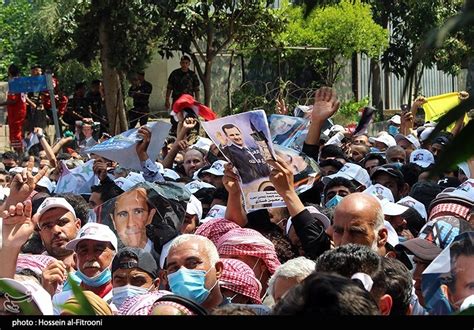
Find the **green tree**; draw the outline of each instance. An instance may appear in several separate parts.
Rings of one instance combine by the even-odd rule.
[[[177,50],[190,55],[196,68],[197,73],[203,83],[204,91],[204,104],[211,105],[212,88],[211,83],[213,62],[218,55],[238,45],[240,48],[251,47],[266,47],[273,44],[277,35],[282,29],[283,20],[277,13],[277,11],[269,7],[266,0],[248,0],[236,1],[232,0],[202,1],[174,0],[170,1],[161,1],[163,14],[166,18],[167,30],[164,43],[167,56],[171,56],[171,50]]]
[[[288,45],[328,48],[319,53],[315,62],[326,67],[326,75],[325,82],[328,86],[332,86],[338,77],[339,72],[343,65],[341,59],[350,59],[354,53],[364,53],[371,57],[377,58],[388,47],[388,32],[373,21],[370,5],[364,4],[359,0],[352,1],[342,0],[339,4],[316,8],[304,19],[304,7],[290,5],[286,10],[291,22],[286,31],[282,36],[282,40]]]

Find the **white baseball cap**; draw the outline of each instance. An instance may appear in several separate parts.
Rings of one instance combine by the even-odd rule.
[[[471,173],[468,165],[467,162],[463,162],[458,164],[459,169],[461,169],[465,175],[469,178],[471,175]]]
[[[117,250],[117,237],[109,227],[105,225],[96,223],[88,223],[82,227],[79,231],[75,239],[70,241],[66,244],[65,248],[71,250],[75,250],[78,243],[82,241],[87,239],[92,240],[111,243],[116,252]]]
[[[392,202],[387,199],[383,199],[381,200],[380,200],[382,208],[384,215],[391,216],[397,216],[401,215],[406,211],[408,210],[408,207],[395,203]]]
[[[398,235],[396,231],[391,224],[391,223],[385,220],[384,221],[384,225],[388,232],[387,241],[390,245],[394,247],[399,244],[399,240]]]
[[[394,202],[394,199],[393,194],[390,189],[389,189],[382,185],[377,183],[377,184],[372,185],[367,188],[362,192],[367,194],[372,195],[380,200],[386,199],[390,201],[390,202]]]
[[[422,142],[426,141],[429,136],[434,130],[436,128],[432,127],[427,127],[421,132],[419,136],[419,140]]]
[[[367,187],[371,185],[370,177],[367,171],[359,165],[351,163],[346,163],[338,172],[331,175],[326,176],[322,178],[322,182],[326,185],[331,180],[336,177],[343,177],[349,180],[354,180]]]
[[[216,204],[209,210],[205,218],[204,218],[199,222],[204,223],[210,220],[215,219],[221,218],[225,218],[226,206]]]
[[[195,144],[192,145],[191,148],[197,148],[205,150],[207,152],[209,151],[210,147],[213,143],[210,139],[202,137],[199,137]]]
[[[400,125],[401,123],[401,119],[400,115],[395,115],[391,117],[388,121],[388,122],[392,122],[397,125]]]
[[[412,197],[408,196],[406,196],[397,202],[397,204],[403,205],[408,207],[412,207],[414,209],[426,220],[428,219],[427,214],[425,206],[420,202]]]
[[[370,143],[379,142],[384,144],[388,147],[396,146],[396,142],[394,138],[390,135],[387,133],[383,134],[381,134],[377,137],[373,137],[369,138]]]
[[[202,207],[202,203],[193,195],[191,195],[191,196],[188,203],[187,202],[186,213],[192,215],[197,215],[199,221],[200,220],[201,220],[203,212]]]
[[[208,183],[197,180],[194,180],[190,182],[186,184],[185,183],[185,187],[193,194],[200,190],[200,189],[207,188],[215,188],[214,186]]]
[[[418,149],[414,151],[413,151],[410,156],[410,163],[414,163],[422,167],[422,168],[426,168],[432,164],[436,163],[435,162],[433,154],[428,150],[424,149]]]
[[[168,168],[164,168],[163,172],[162,174],[164,178],[170,179],[175,181],[179,179],[180,179],[180,175],[176,172],[173,170]]]
[[[40,186],[45,188],[50,192],[48,193],[53,193],[54,189],[55,189],[55,185],[48,177],[44,176],[37,182],[37,184],[35,185]]]
[[[211,166],[211,167],[202,171],[201,173],[209,173],[218,176],[222,176],[224,175],[224,171],[225,165],[229,162],[227,162],[223,160],[216,160]]]
[[[39,284],[31,280],[23,281],[19,281],[14,279],[8,278],[1,278],[0,282],[5,284],[19,292],[22,297],[12,296],[12,300],[17,300],[20,298],[22,302],[33,301],[36,305],[43,315],[53,315],[53,309],[52,300],[50,294]],[[17,307],[14,304],[12,307],[13,308]]]
[[[48,197],[42,202],[37,211],[37,215],[38,213],[39,215],[38,221],[44,213],[49,210],[53,208],[61,208],[65,209],[73,214],[76,219],[76,214],[74,209],[64,198],[60,197]]]
[[[474,203],[474,179],[468,179],[460,185],[454,189],[450,188],[447,188],[435,197],[437,198],[446,197],[450,198],[451,197],[459,198],[467,201],[471,203]]]
[[[409,142],[410,143],[417,149],[421,147],[420,143],[416,137],[414,135],[410,134],[406,135],[406,136],[402,134],[397,134],[395,137],[395,139],[397,143],[401,140],[403,139]]]

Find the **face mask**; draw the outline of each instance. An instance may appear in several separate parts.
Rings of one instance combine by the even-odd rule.
[[[75,274],[80,278],[82,282],[89,286],[94,287],[99,287],[111,281],[111,272],[110,268],[107,267],[107,268],[97,275],[93,277],[89,277],[83,273],[78,269]]]
[[[97,217],[95,212],[94,209],[88,209],[88,222],[95,223],[97,222]]]
[[[374,147],[370,147],[370,153],[380,153],[380,150],[378,148]]]
[[[399,132],[399,128],[393,125],[389,125],[388,128],[388,133],[392,136],[394,136],[398,134]]]
[[[177,271],[171,274],[168,274],[168,279],[170,287],[172,292],[176,294],[192,300],[198,304],[202,304],[206,300],[209,295],[211,291],[217,283],[217,280],[213,287],[209,290],[205,288],[205,279],[206,275],[212,267],[208,271],[200,270],[191,270],[183,267]]]
[[[340,203],[342,201],[343,197],[338,195],[336,195],[324,204],[328,208],[334,207]]]
[[[397,162],[389,164],[392,165],[398,169],[400,170],[402,168],[403,164],[404,163]]]
[[[120,307],[125,300],[130,297],[134,297],[134,296],[143,294],[148,292],[148,288],[139,287],[131,285],[124,285],[126,286],[117,287],[112,290],[113,295],[112,300],[113,304],[117,307]]]

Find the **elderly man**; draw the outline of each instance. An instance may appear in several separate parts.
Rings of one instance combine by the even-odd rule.
[[[384,215],[380,204],[375,197],[362,193],[354,193],[347,196],[336,206],[333,219],[332,231],[334,244],[338,246],[350,243],[365,245],[370,247],[383,257],[386,253],[385,245],[388,238],[388,232],[384,225]]]
[[[112,299],[112,285],[111,264],[117,250],[117,238],[110,228],[105,225],[94,223],[88,223],[80,230],[75,238],[66,244],[66,248],[72,250],[76,253],[77,266],[77,270],[75,274],[81,281],[80,287],[84,290],[88,290],[93,292],[108,302]],[[53,296],[53,303],[55,310],[55,314],[60,314],[60,306],[72,295],[72,291],[64,291]]]
[[[215,308],[225,302],[223,295],[217,282],[221,276],[223,269],[223,263],[219,260],[219,256],[215,245],[208,239],[202,236],[190,234],[183,234],[174,239],[171,244],[167,258],[166,270],[168,282],[172,292],[176,294],[192,300],[208,310]]]
[[[112,302],[118,309],[127,298],[146,293],[154,289],[159,287],[160,281],[158,277],[158,266],[151,253],[139,248],[127,247],[119,250],[112,263],[112,277],[113,293]]]

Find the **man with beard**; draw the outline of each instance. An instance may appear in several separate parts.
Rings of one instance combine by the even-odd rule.
[[[75,238],[83,223],[87,222],[87,205],[84,200],[82,204],[78,196],[72,196],[66,195],[63,197],[49,197],[45,199],[38,209],[37,213],[39,233],[43,244],[46,250],[45,254],[49,255],[57,259],[57,261],[49,264],[43,271],[43,286],[50,294],[54,294],[59,284],[63,283],[68,272],[76,268],[74,257],[74,251],[69,250],[65,247],[68,242]]]

